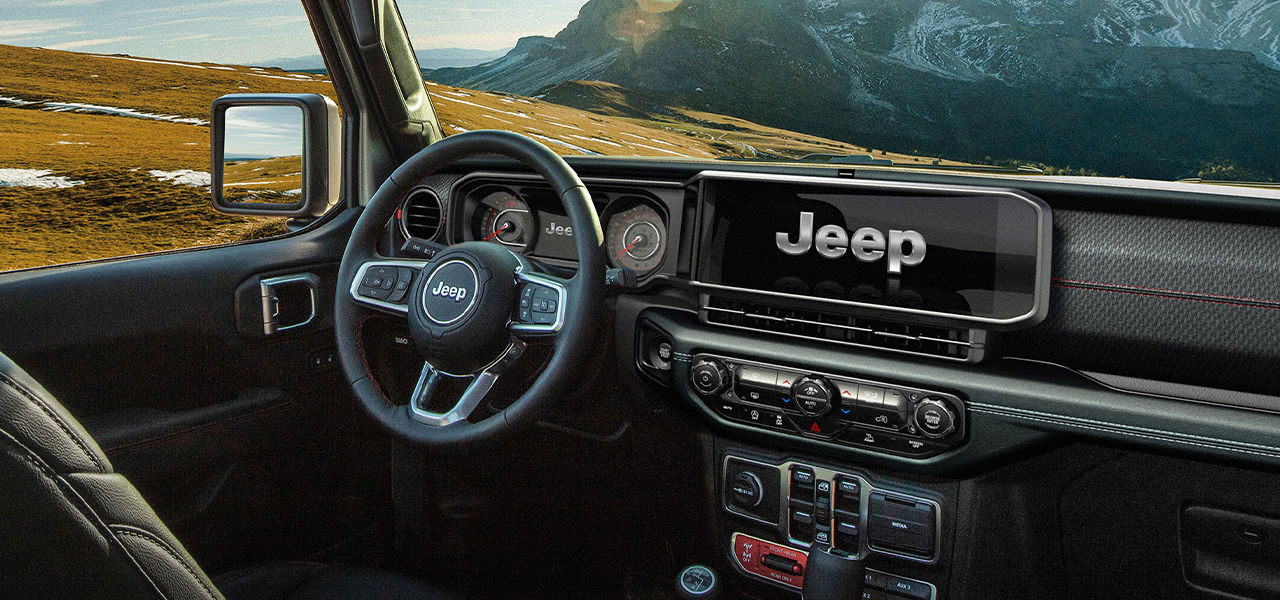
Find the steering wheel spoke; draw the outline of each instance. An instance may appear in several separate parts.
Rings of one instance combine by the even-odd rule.
[[[519,340],[514,340],[507,350],[493,363],[477,374],[469,376],[456,376],[443,373],[429,363],[425,363],[410,400],[410,414],[414,420],[425,425],[442,427],[467,420],[477,407],[481,404],[500,376],[512,366],[524,352],[526,344]],[[431,411],[429,407],[443,377],[470,377],[472,381],[455,404],[448,411],[441,413]]]
[[[404,260],[379,258],[365,262],[358,269],[349,290],[350,296],[359,304],[386,312],[403,315],[408,313],[407,303],[411,293],[414,281],[429,263],[424,260]]]
[[[572,281],[551,275],[521,271],[516,274],[519,284],[516,309],[509,328],[512,333],[525,338],[549,337],[557,335],[564,326],[567,310],[568,291]]]

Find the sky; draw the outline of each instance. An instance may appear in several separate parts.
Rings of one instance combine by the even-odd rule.
[[[226,110],[224,126],[225,155],[231,157],[256,156],[277,157],[303,154],[303,113],[301,108],[296,106],[234,106]]]
[[[97,53],[122,53],[148,57],[241,64],[318,54],[301,2],[293,0],[0,0],[0,43]],[[493,50],[511,48],[521,36],[555,34],[576,17],[585,0],[399,0],[400,10],[415,49],[458,48]]]

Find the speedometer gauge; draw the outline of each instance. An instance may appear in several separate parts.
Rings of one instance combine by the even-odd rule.
[[[616,267],[628,268],[636,272],[638,276],[643,276],[660,265],[664,256],[666,243],[665,235],[666,227],[662,217],[657,211],[646,205],[639,205],[615,215],[610,219],[607,230],[607,240],[609,245],[611,262]]]
[[[490,194],[482,200],[482,205],[490,206],[483,219],[479,239],[496,242],[523,251],[533,243],[537,232],[534,216],[528,204],[510,192],[501,191]]]

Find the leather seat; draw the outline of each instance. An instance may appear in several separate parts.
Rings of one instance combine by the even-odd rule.
[[[160,599],[300,600],[448,598],[452,596],[420,580],[388,571],[306,563],[283,563],[260,566],[218,578],[216,587],[126,478],[113,472],[109,460],[80,424],[47,391],[10,360],[0,354],[0,523],[0,589],[5,597],[37,598]]]

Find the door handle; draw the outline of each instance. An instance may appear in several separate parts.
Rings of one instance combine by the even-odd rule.
[[[317,309],[317,298],[320,287],[320,278],[312,273],[300,273],[263,279],[260,282],[264,334],[268,335],[305,326],[315,319]]]

